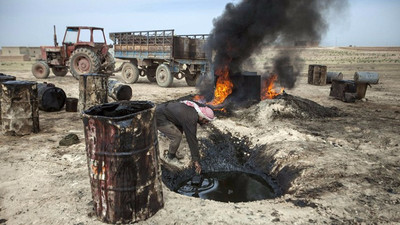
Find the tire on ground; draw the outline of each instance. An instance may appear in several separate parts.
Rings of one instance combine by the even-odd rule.
[[[168,66],[169,65],[161,64],[157,67],[156,74],[156,76],[157,84],[162,87],[168,87],[172,84],[173,80],[173,76]]]
[[[122,73],[122,77],[125,82],[126,83],[131,84],[137,82],[137,81],[139,77],[139,72],[138,67],[131,63],[124,63],[121,73]]]
[[[48,77],[50,72],[50,69],[47,63],[43,61],[38,61],[32,65],[32,74],[38,79],[44,79]]]
[[[77,49],[73,52],[69,61],[69,65],[71,74],[77,79],[79,79],[79,76],[83,74],[94,73],[100,72],[99,71],[100,67],[100,62],[99,58],[95,53],[95,52],[88,48],[80,48],[78,49]]]
[[[65,76],[68,72],[68,69],[64,67],[54,67],[53,66],[52,71],[55,76],[59,76],[61,77]]]

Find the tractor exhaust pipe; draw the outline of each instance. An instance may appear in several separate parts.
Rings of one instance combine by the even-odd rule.
[[[54,31],[54,45],[57,47],[58,46],[56,32],[56,27],[57,26],[53,25]]]

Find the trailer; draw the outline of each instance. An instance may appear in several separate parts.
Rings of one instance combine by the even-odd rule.
[[[110,33],[110,38],[113,42],[114,52],[114,57],[118,59],[129,60],[129,62],[124,62],[120,68],[123,78],[126,83],[134,83],[138,80],[139,76],[146,76],[150,82],[155,82],[162,87],[169,87],[173,82],[173,78],[180,79],[185,78],[186,82],[189,86],[195,86],[198,78],[206,74],[209,69],[209,63],[206,57],[205,46],[208,36],[207,34],[181,35],[175,35],[173,29],[168,30],[135,31],[129,32],[118,32]]]

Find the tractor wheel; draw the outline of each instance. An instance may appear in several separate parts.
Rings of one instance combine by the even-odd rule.
[[[91,49],[87,48],[80,48],[75,50],[72,54],[69,62],[70,70],[71,74],[77,79],[79,79],[79,76],[83,74],[93,73],[97,73],[99,71],[100,67],[100,61],[98,57]]]
[[[189,74],[186,76],[185,77],[186,82],[188,86],[196,86],[197,82],[197,78],[198,79],[200,75],[201,74],[197,73],[193,75],[191,74]]]
[[[156,82],[156,70],[157,68],[150,67],[148,68],[147,69],[146,75],[148,80],[153,83],[154,82]]]
[[[52,71],[55,76],[59,76],[61,77],[65,76],[68,72],[68,69],[64,67],[54,67],[53,66]]]
[[[158,85],[162,87],[168,87],[172,84],[173,80],[173,75],[172,75],[170,70],[168,66],[164,64],[160,64],[157,68],[156,73],[156,80]]]
[[[139,77],[139,72],[138,67],[131,63],[124,63],[123,67],[122,68],[122,77],[125,82],[126,83],[131,84],[137,82],[137,81]]]
[[[40,79],[44,79],[48,77],[50,72],[50,69],[47,63],[42,61],[38,61],[32,65],[32,73],[36,78]]]

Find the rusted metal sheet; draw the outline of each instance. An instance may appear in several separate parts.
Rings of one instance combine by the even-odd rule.
[[[326,81],[327,85],[328,84],[332,83],[332,80],[343,80],[343,74],[340,72],[327,72]]]
[[[308,76],[308,84],[318,85],[323,86],[321,85],[326,85],[326,78],[327,70],[327,66],[323,65],[309,65]]]
[[[108,76],[101,74],[84,74],[79,77],[79,98],[78,107],[79,113],[95,105],[107,103],[108,87]]]
[[[145,220],[155,214],[164,205],[160,172],[158,143],[155,119],[155,107],[153,103],[142,101],[124,101],[97,105],[83,112],[82,116],[85,134],[87,158],[94,207],[98,218],[105,222],[113,223],[120,222],[124,223]]]
[[[355,81],[351,80],[332,80],[332,85],[330,91],[330,96],[334,97],[345,102],[355,102],[356,99],[361,99],[365,97],[367,88],[367,84],[365,83],[356,83]]]
[[[346,98],[345,93],[355,93],[356,91],[356,85],[354,81],[348,80],[332,80],[332,83],[330,91],[330,96],[335,97],[335,98],[346,102],[349,101],[349,98]]]
[[[128,85],[123,84],[115,80],[110,80],[112,79],[108,80],[108,95],[112,98],[117,101],[126,100],[130,100],[132,96],[132,88]]]
[[[25,135],[39,132],[39,117],[38,98],[37,83],[28,81],[7,81],[0,84],[1,88],[0,96],[1,112],[1,130],[4,135]]]
[[[261,101],[261,76],[256,73],[258,72],[242,72],[233,75],[230,77],[231,81],[234,85],[233,90],[232,88],[232,93],[228,98],[229,101],[233,101],[238,103],[253,102],[257,102]]]
[[[374,72],[355,72],[354,76],[354,80],[356,83],[360,83],[377,84],[379,81],[379,74]]]
[[[50,112],[59,111],[64,107],[66,99],[66,95],[64,91],[60,88],[56,87],[55,86],[54,84],[46,83],[40,83],[38,84],[37,85],[38,89],[38,93],[39,109],[41,110]]]

